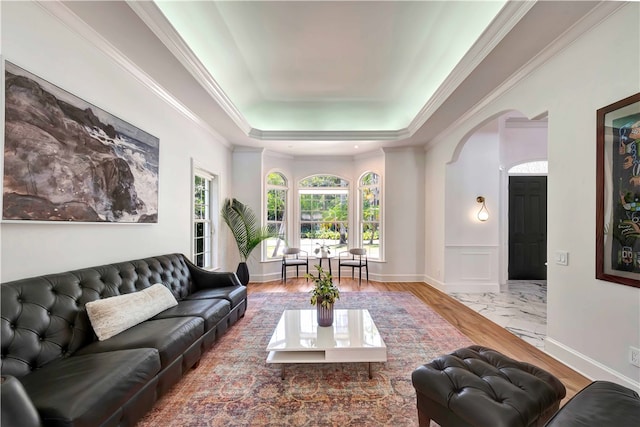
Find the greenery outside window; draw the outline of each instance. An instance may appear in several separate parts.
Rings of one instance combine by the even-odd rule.
[[[362,247],[366,249],[369,258],[376,259],[381,259],[381,218],[380,214],[381,200],[381,182],[379,174],[368,172],[363,175],[359,182],[360,220],[360,234],[359,239],[362,243]]]
[[[194,206],[192,260],[198,266],[204,268],[211,268],[213,265],[213,247],[212,240],[213,234],[212,211],[212,196],[211,191],[214,177],[199,171],[194,172]]]
[[[299,203],[300,221],[299,225],[300,239],[300,248],[312,254],[315,249],[321,245],[327,245],[334,255],[339,249],[346,249],[348,244],[348,208],[349,190],[347,181],[339,177],[331,175],[319,175],[306,178],[299,182]]]
[[[267,175],[266,197],[267,195],[266,212],[266,225],[270,233],[277,236],[266,240],[265,249],[265,259],[272,259],[280,257],[281,251],[285,244],[287,237],[286,233],[287,227],[287,208],[288,180],[281,172],[272,172]]]

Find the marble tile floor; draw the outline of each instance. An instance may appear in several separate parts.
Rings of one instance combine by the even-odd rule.
[[[499,293],[450,293],[450,295],[480,314],[538,348],[544,351],[544,340],[546,336],[546,300],[547,289],[546,281],[508,281],[506,287]]]

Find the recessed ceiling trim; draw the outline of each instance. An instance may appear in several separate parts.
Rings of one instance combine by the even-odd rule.
[[[449,134],[451,130],[462,127],[489,105],[524,79],[572,43],[583,34],[594,28],[601,22],[626,4],[625,2],[612,2],[602,1],[576,23],[570,27],[538,54],[532,58],[518,70],[473,107],[468,110],[424,145],[424,150],[428,151],[443,141],[443,135]],[[546,117],[547,113],[540,113],[539,117]]]
[[[153,1],[143,2],[126,0],[132,9],[189,71],[237,125],[245,135],[258,140],[306,140],[310,141],[363,140],[382,141],[397,140],[411,137],[439,107],[456,88],[491,51],[538,0],[523,2],[507,2],[479,39],[420,111],[407,128],[381,131],[295,131],[278,130],[274,131],[254,128],[226,94],[210,73]]]
[[[410,137],[409,130],[405,129],[386,131],[263,131],[258,129],[252,128],[248,135],[253,138],[261,140],[279,140],[322,141],[389,141],[398,140]]]
[[[435,92],[408,126],[408,130],[411,136],[420,129],[428,119],[445,101],[453,92],[471,73],[526,14],[538,0],[522,2],[507,2],[484,32]]]
[[[39,1],[35,3],[76,34],[97,48],[134,77],[140,83],[185,117],[204,129],[227,147],[231,146],[228,140],[215,130],[159,84],[119,50],[115,47],[65,5],[59,1]]]
[[[244,133],[249,135],[253,129],[244,116],[236,107],[199,59],[189,47],[153,1],[138,1],[126,0],[129,6],[186,68]]]

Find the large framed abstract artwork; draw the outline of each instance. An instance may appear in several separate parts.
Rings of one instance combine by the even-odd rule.
[[[9,62],[5,62],[5,123],[3,197],[2,221],[43,221],[121,223],[157,223],[158,213],[159,139]]]
[[[640,92],[617,102],[597,110],[597,175],[596,246],[596,278],[635,287],[640,287]]]

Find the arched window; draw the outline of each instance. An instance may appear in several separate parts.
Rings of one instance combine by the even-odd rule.
[[[349,184],[345,179],[331,175],[316,175],[304,179],[299,182],[299,203],[300,221],[299,225],[300,241],[300,248],[313,254],[315,248],[322,244],[329,246],[333,255],[336,253],[338,248],[347,248],[348,239],[348,213]]]
[[[271,259],[279,257],[287,239],[287,208],[288,180],[281,172],[272,172],[267,175],[266,188],[266,224],[269,230],[274,233],[277,237],[268,239],[263,247],[265,248],[265,259]]]
[[[544,161],[536,161],[524,163],[519,164],[509,169],[508,174],[519,174],[542,175],[547,175],[548,171],[548,163],[545,159]]]
[[[360,233],[359,240],[361,244],[367,251],[369,258],[378,259],[382,259],[381,243],[382,241],[381,236],[382,232],[381,227],[381,182],[380,175],[372,172],[367,172],[361,178],[359,182],[359,229]]]

